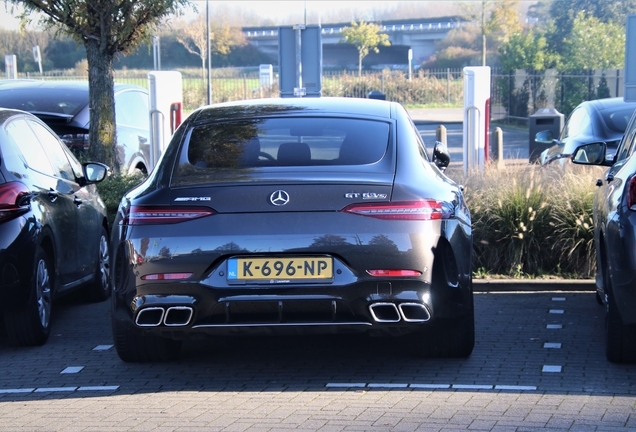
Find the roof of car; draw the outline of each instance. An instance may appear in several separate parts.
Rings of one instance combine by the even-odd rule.
[[[592,100],[584,102],[593,106],[599,110],[603,110],[608,109],[613,110],[625,108],[627,106],[631,106],[636,107],[636,102],[629,102],[625,101],[623,97],[616,97],[614,98],[607,98]]]
[[[391,118],[392,109],[399,104],[375,99],[371,99],[336,97],[305,97],[303,98],[279,98],[259,99],[222,103],[201,107],[196,113],[195,121],[218,120],[224,119],[264,117],[295,114],[315,114],[326,115],[331,114],[344,117],[355,116],[367,116]]]
[[[88,92],[88,81],[80,81],[76,80],[66,81],[49,81],[25,79],[18,79],[16,80],[4,80],[0,81],[0,91],[17,89],[24,90],[32,89],[33,91],[37,91],[40,89],[63,89],[82,90]],[[131,88],[143,89],[143,87],[136,85],[115,82],[115,91]]]

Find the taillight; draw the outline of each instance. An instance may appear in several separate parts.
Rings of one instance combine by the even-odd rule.
[[[5,221],[20,215],[28,211],[29,209],[29,201],[30,191],[23,183],[17,182],[11,182],[0,185],[0,221]]]
[[[381,277],[394,277],[415,276],[421,276],[422,272],[416,270],[394,269],[379,269],[377,270],[367,270],[367,273],[372,276]]]
[[[628,208],[631,210],[636,211],[636,175],[631,178],[628,186],[627,201]]]
[[[132,206],[125,212],[122,223],[126,225],[172,224],[183,222],[211,215],[216,214],[214,210],[207,208],[167,207],[136,206]]]
[[[157,280],[161,281],[170,280],[182,280],[190,278],[194,273],[161,273],[159,274],[151,274],[145,275],[140,278],[143,280]]]
[[[69,148],[81,150],[87,150],[89,147],[89,134],[64,134],[59,137]]]
[[[360,203],[350,205],[341,210],[345,212],[370,217],[382,219],[401,220],[434,220],[447,219],[451,217],[451,206],[447,203],[434,200],[419,200],[415,201],[401,201],[381,203]]]

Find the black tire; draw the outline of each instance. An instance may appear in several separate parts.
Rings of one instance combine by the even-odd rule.
[[[98,259],[93,282],[90,284],[86,293],[88,300],[94,302],[102,302],[109,298],[111,294],[110,273],[110,265],[109,244],[108,235],[105,228],[102,226],[98,248]]]
[[[51,260],[41,246],[37,246],[34,263],[34,270],[29,283],[29,296],[25,307],[7,311],[3,314],[8,338],[11,344],[19,346],[33,346],[45,344],[49,336],[51,328],[52,294],[54,272],[52,270]]]
[[[114,343],[118,356],[125,362],[145,363],[150,362],[163,362],[176,360],[180,353],[182,341],[178,341],[147,334],[142,335],[130,330],[122,323],[113,318],[112,325]]]

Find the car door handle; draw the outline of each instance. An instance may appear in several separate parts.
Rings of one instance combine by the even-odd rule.
[[[55,202],[57,200],[58,196],[57,192],[55,190],[51,189],[48,190],[47,194],[51,202]]]
[[[77,207],[80,207],[83,202],[82,200],[76,197],[75,196],[73,201],[74,203]]]

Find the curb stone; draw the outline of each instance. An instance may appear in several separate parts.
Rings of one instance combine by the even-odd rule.
[[[553,291],[596,291],[595,279],[574,279],[570,280],[566,279],[530,279],[526,280],[520,279],[473,279],[473,291],[482,293],[485,292],[530,292]]]

